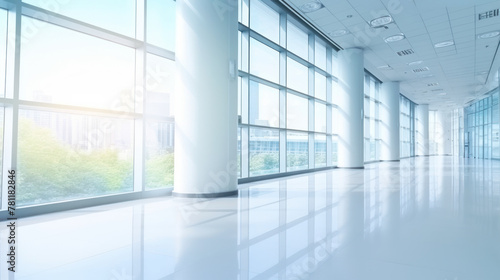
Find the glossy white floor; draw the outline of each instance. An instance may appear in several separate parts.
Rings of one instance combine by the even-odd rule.
[[[368,164],[365,170],[333,170],[243,185],[238,197],[204,200],[182,199],[168,197],[129,202],[28,218],[18,220],[18,264],[14,279],[102,279],[111,280],[138,279],[346,279],[426,279],[473,280],[500,279],[500,161],[480,160],[461,160],[450,157],[427,157],[412,159],[405,159],[400,162]],[[1,222],[0,279],[8,279],[5,257],[6,222]]]

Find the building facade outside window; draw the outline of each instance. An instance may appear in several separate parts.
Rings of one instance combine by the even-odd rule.
[[[1,138],[3,172],[14,166],[17,174],[17,205],[21,207],[103,196],[136,193],[173,187],[174,119],[173,101],[175,97],[175,1],[144,0],[106,1],[44,1],[38,0],[10,1],[0,0],[0,109],[3,134]],[[1,209],[6,210],[6,201],[3,197]]]

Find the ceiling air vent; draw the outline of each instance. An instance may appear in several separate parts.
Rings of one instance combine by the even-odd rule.
[[[439,84],[435,82],[436,83],[428,83],[427,86],[429,87],[436,86]]]
[[[396,53],[400,56],[402,56],[409,55],[414,53],[415,52],[411,49],[405,49],[407,50],[399,51]]]
[[[442,87],[441,89],[432,89],[431,91],[435,92],[442,91],[443,91]]]
[[[494,17],[499,16],[499,10],[498,8],[496,9],[484,12],[478,14],[478,20],[482,20]]]
[[[420,73],[429,71],[429,68],[427,67],[424,67],[420,68],[413,69],[411,70],[415,73]]]

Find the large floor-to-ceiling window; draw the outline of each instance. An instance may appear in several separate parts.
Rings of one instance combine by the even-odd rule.
[[[415,154],[415,104],[409,99],[402,95],[400,95],[400,158],[413,157]]]
[[[238,108],[239,130],[238,140],[239,176],[244,178],[335,166],[337,160],[335,125],[336,118],[335,91],[336,78],[333,72],[336,50],[320,36],[302,24],[293,16],[271,1],[259,0],[242,0],[239,4],[239,49]]]
[[[463,107],[458,109],[454,109],[452,113],[452,154],[455,156],[464,157],[464,111]]]
[[[473,103],[465,108],[464,117],[465,130],[464,131],[464,153],[465,157],[476,158],[481,158],[490,159],[488,158],[500,159],[500,150],[499,127],[500,122],[499,109],[499,89],[497,88],[487,94],[487,97]]]
[[[379,90],[380,82],[370,74],[366,73],[365,75],[364,90],[364,152],[365,162],[379,161],[380,157],[380,141],[379,124],[380,126],[379,107],[380,103],[379,96]]]
[[[174,115],[173,109],[175,65],[175,0],[147,0],[83,1],[0,0],[0,97],[2,124],[3,172],[14,168],[17,173],[17,206],[27,206],[115,194],[120,194],[173,187]],[[4,199],[2,209],[7,207]]]

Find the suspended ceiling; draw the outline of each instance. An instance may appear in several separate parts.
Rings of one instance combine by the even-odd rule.
[[[498,86],[498,70],[500,66],[499,41],[500,36],[482,39],[477,36],[493,31],[500,31],[500,16],[498,12],[500,1],[482,0],[471,1],[425,0],[313,0],[323,4],[323,8],[313,12],[305,13],[299,8],[312,0],[282,0],[342,48],[351,48],[355,47],[364,49],[365,68],[382,81],[401,81],[401,92],[417,104],[429,104],[432,110],[442,109],[446,110],[462,107],[474,100],[480,99],[485,93]],[[394,21],[381,28],[373,28],[368,24],[371,20],[386,15],[391,15]],[[386,43],[383,39],[400,33],[404,34],[404,40]],[[435,44],[452,40],[454,44],[446,47],[436,48]],[[344,30],[348,33],[338,37],[339,30]],[[398,53],[409,49],[409,54]]]

